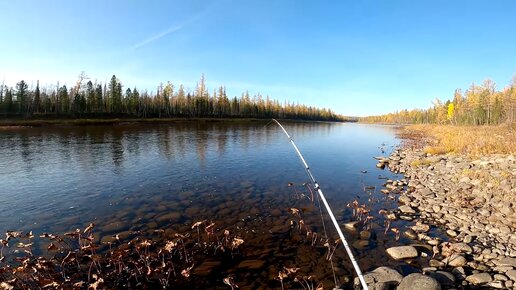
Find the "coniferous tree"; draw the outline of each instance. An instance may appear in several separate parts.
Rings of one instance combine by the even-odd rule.
[[[36,89],[35,90],[34,94],[33,107],[33,111],[37,113],[39,113],[40,110],[41,96],[39,84],[39,81],[37,81]]]
[[[17,83],[16,88],[17,92],[16,94],[17,100],[19,107],[19,112],[22,113],[26,113],[28,110],[28,87],[27,83],[23,80],[21,80],[21,81]]]

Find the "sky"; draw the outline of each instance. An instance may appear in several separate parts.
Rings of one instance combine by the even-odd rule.
[[[430,107],[434,98],[451,99],[456,88],[467,89],[473,82],[478,84],[488,78],[494,81],[499,89],[507,86],[516,72],[516,1],[488,0],[369,1],[233,0],[146,1],[124,0],[24,1],[0,0],[0,81],[12,87],[22,79],[33,85],[38,79],[42,85],[74,84],[82,70],[93,80],[106,83],[114,73],[126,87],[153,90],[161,83],[183,84],[193,90],[203,73],[209,90],[225,85],[229,97],[238,96],[246,90],[276,99],[329,108],[340,114],[354,116],[376,115],[406,109]]]

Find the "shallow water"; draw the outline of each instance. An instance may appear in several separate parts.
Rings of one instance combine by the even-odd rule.
[[[283,132],[275,125],[259,121],[243,122],[183,122],[171,124],[34,128],[0,131],[0,231],[17,230],[60,233],[84,227],[90,222],[97,224],[96,233],[106,241],[112,234],[121,233],[127,238],[134,237],[136,232],[151,235],[156,228],[167,229],[166,233],[191,231],[191,225],[197,221],[206,220],[215,222],[218,228],[229,228],[240,233],[245,242],[240,260],[216,269],[206,268],[203,261],[198,261],[199,272],[224,272],[219,275],[209,275],[206,283],[223,287],[221,274],[234,273],[237,284],[252,287],[281,287],[274,278],[281,266],[300,267],[302,272],[314,276],[327,287],[334,282],[330,264],[325,258],[325,249],[312,246],[304,240],[303,232],[290,229],[290,221],[294,218],[287,208],[294,207],[301,209],[304,222],[313,230],[322,233],[322,226],[318,207],[305,197],[311,195],[302,184],[308,180],[301,164]],[[374,212],[381,208],[393,208],[396,202],[377,192],[385,180],[378,177],[398,177],[376,168],[373,156],[387,155],[398,142],[393,127],[344,123],[285,122],[285,126],[304,155],[340,222],[352,221],[351,210],[345,206],[356,199],[363,203],[371,203]],[[373,238],[367,248],[355,249],[364,270],[385,264],[397,265],[386,258],[383,249],[392,243],[392,236],[384,236],[380,219],[373,226]],[[345,252],[339,247],[333,256],[339,282],[344,283],[352,274]],[[346,232],[351,244],[358,239],[358,233]],[[377,190],[368,195],[363,186],[377,186]],[[331,225],[326,221],[331,236],[336,239],[335,231],[331,231]],[[239,262],[253,260],[253,268]]]

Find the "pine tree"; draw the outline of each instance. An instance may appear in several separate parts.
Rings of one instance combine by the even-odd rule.
[[[16,93],[18,105],[19,105],[19,112],[22,113],[26,113],[28,110],[28,87],[27,82],[26,84],[24,80],[22,80],[16,84],[17,93]]]

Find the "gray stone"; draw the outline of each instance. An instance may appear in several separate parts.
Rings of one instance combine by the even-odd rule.
[[[414,289],[423,290],[440,290],[441,286],[436,279],[419,273],[413,273],[403,278],[400,283],[396,289],[399,290],[410,290]]]
[[[490,274],[488,273],[475,273],[477,274],[473,274],[466,277],[466,281],[467,281],[475,285],[484,284],[492,281],[492,278]]]
[[[386,251],[389,256],[396,260],[405,259],[415,258],[419,255],[415,247],[411,246],[398,246],[396,247],[392,247],[387,249]]]

